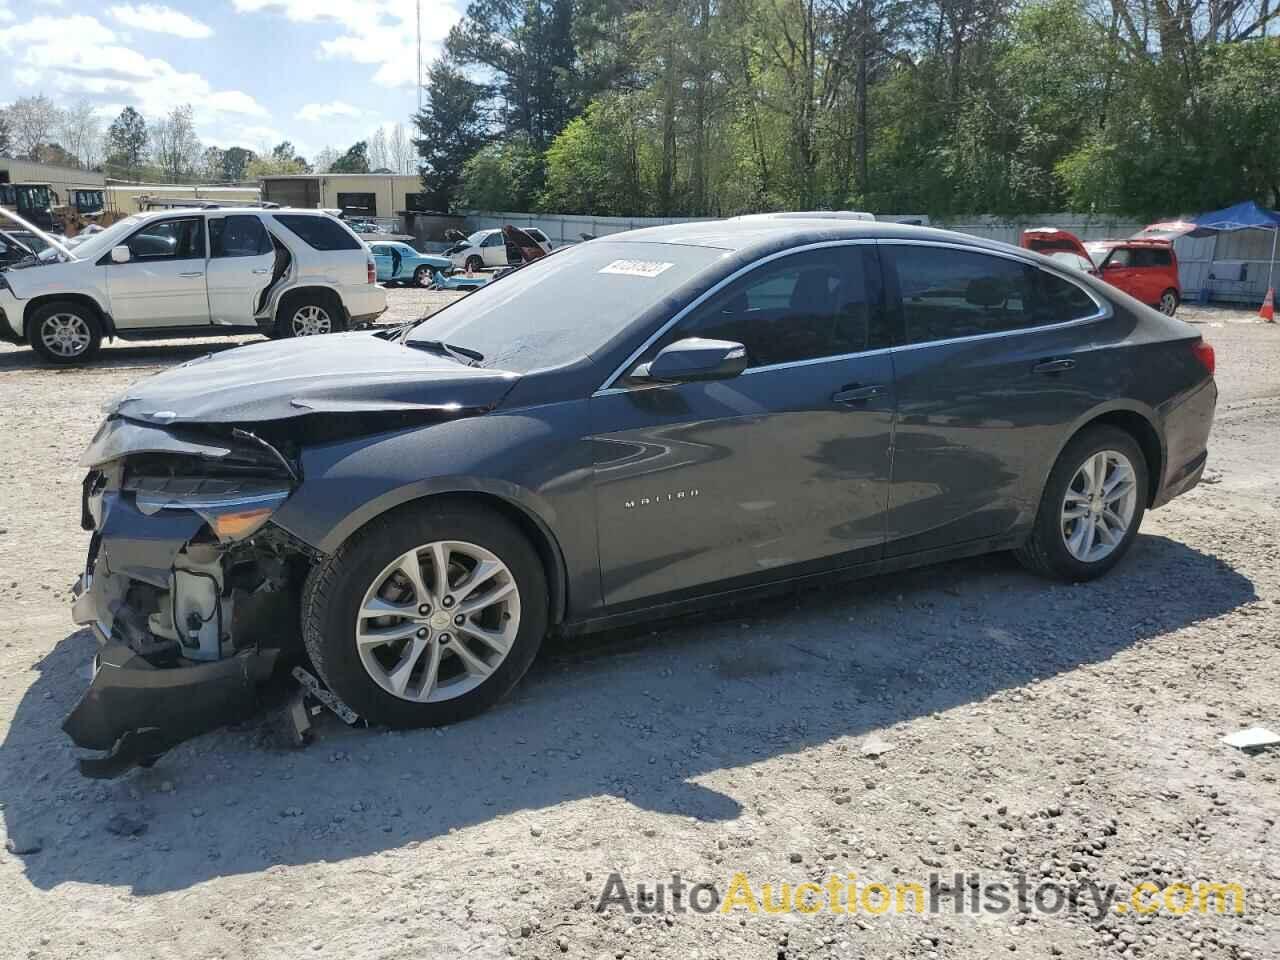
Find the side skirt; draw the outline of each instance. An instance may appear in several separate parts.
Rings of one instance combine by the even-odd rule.
[[[719,603],[771,596],[814,583],[855,580],[970,557],[1012,549],[1020,545],[1027,535],[1022,531],[945,547],[762,582],[756,582],[739,586],[711,585],[708,592],[694,597],[664,600],[662,595],[653,598],[643,606],[608,612],[601,616],[564,622],[556,632],[563,636],[577,636],[625,626],[643,621],[664,619],[698,611]]]

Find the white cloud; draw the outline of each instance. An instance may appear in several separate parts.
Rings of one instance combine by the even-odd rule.
[[[181,71],[162,59],[150,57],[123,45],[119,36],[93,16],[76,15],[60,17],[38,16],[0,30],[0,55],[7,56],[15,82],[69,98],[79,96],[130,103],[149,117],[157,117],[182,104],[192,104],[198,128],[226,116],[268,118],[268,111],[249,94],[236,90],[215,90],[201,74]]]
[[[359,117],[363,112],[356,107],[341,100],[335,100],[327,104],[313,103],[308,103],[301,108],[296,115],[297,119],[310,122],[315,122],[334,117]]]
[[[186,14],[163,5],[140,4],[111,6],[109,13],[117,21],[126,26],[141,30],[167,34],[186,39],[204,39],[212,36],[213,31],[210,27]]]
[[[242,13],[277,12],[293,22],[335,25],[341,31],[337,37],[320,42],[320,53],[323,58],[342,59],[377,67],[372,79],[378,85],[396,88],[416,86],[416,22],[415,5],[400,0],[240,0],[233,0],[235,9]],[[460,12],[444,0],[427,0],[422,15],[424,70],[427,61],[435,54],[451,27],[460,17]]]

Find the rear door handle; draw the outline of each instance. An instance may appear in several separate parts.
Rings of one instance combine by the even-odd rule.
[[[188,272],[180,273],[178,277],[185,278],[198,278],[204,275],[202,271],[195,272]]]
[[[1056,359],[1039,362],[1032,367],[1032,372],[1043,374],[1053,374],[1068,371],[1074,368],[1076,364],[1075,360],[1071,359]]]
[[[871,399],[885,393],[887,388],[883,385],[870,385],[860,387],[854,386],[848,387],[836,392],[832,397],[833,402],[843,404],[851,404]]]
[[[254,274],[267,274],[271,272],[271,268],[262,268],[260,269],[255,269],[251,272]]]

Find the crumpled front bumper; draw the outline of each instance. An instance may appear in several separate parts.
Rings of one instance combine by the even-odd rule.
[[[279,652],[273,649],[241,652],[224,660],[164,668],[156,667],[123,643],[108,642],[95,657],[93,682],[63,723],[63,729],[80,748],[109,751],[104,757],[81,758],[80,769],[85,776],[100,778],[117,776],[136,765],[145,764],[181,742],[250,715],[257,705],[256,688],[270,677]]]

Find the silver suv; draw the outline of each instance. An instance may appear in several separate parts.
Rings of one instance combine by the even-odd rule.
[[[132,215],[70,249],[56,242],[39,256],[0,271],[0,340],[29,344],[44,360],[58,364],[84,363],[94,357],[104,336],[129,340],[242,334],[257,331],[274,338],[329,333],[372,321],[386,310],[385,290],[376,284],[375,264],[367,247],[349,228],[330,215],[319,210],[238,208],[210,210],[173,210]]]

